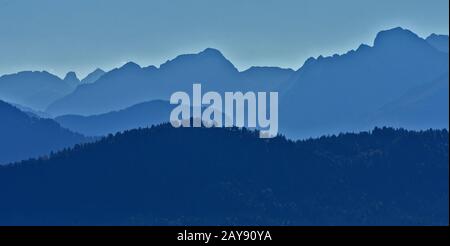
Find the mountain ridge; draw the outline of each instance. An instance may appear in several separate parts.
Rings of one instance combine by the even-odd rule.
[[[87,136],[104,136],[109,134],[131,129],[147,127],[169,121],[170,112],[176,106],[170,104],[168,101],[158,100],[140,103],[127,108],[102,114],[88,116],[70,115],[65,115],[57,117],[53,119],[63,127]]]
[[[89,139],[77,133],[75,133],[63,128],[53,120],[30,116],[19,109],[11,105],[0,100],[0,116],[2,120],[0,124],[0,164],[8,163],[36,157],[48,154],[52,151],[57,151],[79,143],[89,141]]]

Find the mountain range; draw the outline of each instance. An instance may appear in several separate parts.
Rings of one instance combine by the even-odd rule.
[[[425,40],[408,30],[397,28],[380,32],[375,39],[373,46],[361,45],[358,49],[342,55],[335,55],[331,57],[320,57],[316,59],[310,59],[294,74],[289,83],[284,89],[284,94],[280,96],[280,126],[286,135],[300,137],[319,136],[325,133],[336,133],[369,129],[377,123],[384,125],[391,125],[400,120],[389,118],[377,118],[377,122],[371,122],[370,119],[387,105],[404,98],[404,94],[415,88],[426,85],[441,78],[447,78],[444,87],[448,85],[448,75],[449,58],[448,54],[437,50]],[[420,107],[429,107],[422,116],[417,111],[417,117],[436,117],[433,112],[448,116],[448,91],[440,94],[447,103],[439,103],[431,105],[416,105]],[[426,126],[427,128],[436,126],[448,128],[448,117],[440,117],[444,121]],[[408,125],[415,125],[415,122],[408,122]]]
[[[81,85],[74,92],[50,105],[47,111],[54,116],[69,114],[88,115],[104,113],[125,108],[141,102],[156,100],[169,100],[171,94],[176,91],[192,91],[192,83],[201,82],[204,90],[221,92],[238,90],[243,91],[251,90],[260,91],[269,91],[277,88],[293,74],[293,70],[273,67],[255,67],[241,73],[217,50],[209,48],[197,54],[181,55],[163,64],[158,68],[153,66],[143,67],[131,62],[104,75],[93,84]]]
[[[363,44],[356,49],[343,54],[324,57],[310,58],[297,70],[274,67],[252,67],[244,71],[239,71],[220,51],[210,48],[196,54],[181,55],[164,63],[158,67],[152,66],[142,67],[132,62],[107,72],[98,69],[80,81],[74,73],[68,73],[63,80],[46,72],[23,72],[12,75],[6,75],[0,78],[0,99],[39,111],[44,111],[73,131],[98,128],[96,121],[81,120],[111,113],[109,126],[123,121],[113,112],[132,110],[134,105],[157,100],[167,101],[172,93],[176,91],[191,92],[193,83],[201,83],[204,91],[278,91],[280,95],[279,102],[280,132],[291,138],[304,138],[342,132],[367,130],[380,125],[386,125],[416,129],[437,128],[448,128],[448,78],[448,36],[432,34],[425,39],[406,29],[396,28],[379,32],[371,46]],[[134,118],[127,119],[130,126],[140,126],[144,117],[130,113]],[[169,118],[165,119],[149,119],[149,124],[167,122]],[[169,112],[151,112],[155,115],[168,115]],[[87,127],[88,122],[92,122],[93,126]],[[112,129],[127,129],[121,126]],[[414,96],[421,100],[411,100]],[[171,107],[161,107],[163,111]],[[89,132],[98,133],[102,131]]]
[[[71,93],[77,86],[73,80],[63,80],[56,76],[44,71],[40,72],[25,71],[14,74],[6,75],[0,77],[0,98],[1,100],[31,108],[34,110],[45,111],[48,106],[56,100],[61,98]]]

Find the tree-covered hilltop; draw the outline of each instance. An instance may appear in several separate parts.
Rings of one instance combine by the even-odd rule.
[[[377,128],[370,132],[352,133],[294,142],[280,136],[272,139],[260,139],[257,132],[235,128],[172,128],[168,123],[150,128],[132,130],[108,136],[97,142],[80,145],[42,158],[0,168],[0,224],[11,225],[235,225],[448,225],[448,201],[448,140],[449,134],[447,130],[431,130],[419,132],[388,128]]]

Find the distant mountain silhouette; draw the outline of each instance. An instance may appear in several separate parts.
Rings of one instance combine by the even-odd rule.
[[[10,104],[13,106],[30,116],[32,117],[39,118],[47,118],[49,119],[53,117],[43,111],[39,111],[17,104]]]
[[[69,76],[68,80],[62,80],[56,76],[44,71],[45,72],[36,72],[27,71],[14,74],[6,75],[0,77],[0,99],[6,101],[28,107],[37,110],[44,111],[50,103],[72,92],[77,85]]]
[[[431,128],[438,129],[449,128],[449,75],[448,73],[433,81],[416,87],[408,91],[402,96],[395,100],[380,108],[378,112],[373,115],[374,119],[371,119],[370,122],[375,122],[375,124],[379,124],[383,123],[391,126],[402,127],[409,129],[424,129]]]
[[[281,131],[291,137],[302,137],[319,136],[323,134],[368,129],[375,126],[375,122],[368,122],[364,119],[370,118],[383,107],[390,102],[397,100],[410,90],[432,82],[448,73],[449,59],[448,54],[439,51],[432,47],[425,40],[408,30],[397,28],[380,32],[376,37],[373,47],[362,45],[355,51],[351,51],[343,55],[335,55],[331,57],[325,57],[311,58],[293,75],[289,85],[285,87],[280,100],[280,123]],[[427,109],[417,109],[420,110],[442,112],[444,108],[448,107],[448,94],[446,94],[446,104],[435,101],[439,104],[426,104]],[[378,118],[382,125],[389,125],[390,120]],[[437,125],[448,125],[448,120],[444,120]],[[432,124],[422,124],[429,127],[434,126],[436,122]],[[414,125],[414,121],[407,124]],[[410,107],[410,111],[416,110]],[[419,117],[419,111],[415,114]]]
[[[4,164],[9,162],[18,161],[47,154],[51,151],[56,151],[76,144],[89,140],[79,134],[74,133],[60,127],[57,123],[50,119],[42,119],[28,115],[10,104],[0,101],[0,164]]]
[[[175,106],[166,101],[151,101],[149,102],[141,103],[122,110],[111,112],[104,114],[88,116],[68,115],[57,117],[55,119],[60,125],[73,131],[81,133],[87,136],[100,136],[121,131],[142,127],[147,127],[163,123],[169,121],[171,111]]]
[[[193,83],[201,83],[204,90],[212,90],[220,92],[242,90],[267,91],[280,86],[293,72],[293,70],[267,67],[253,68],[241,73],[217,50],[209,48],[197,54],[181,55],[172,60],[167,61],[158,68],[151,66],[143,68],[131,61],[120,68],[108,72],[93,84],[79,86],[73,93],[55,102],[48,108],[48,112],[56,116],[67,114],[90,115],[104,113],[125,108],[141,102],[156,100],[169,100],[171,94],[176,91],[191,91]]]
[[[444,52],[448,53],[449,51],[449,36],[447,35],[439,35],[433,34],[426,38],[426,41],[432,46],[438,50]]]
[[[429,100],[418,103],[411,103],[408,107],[392,105],[400,105],[408,93],[431,84],[448,74],[448,36],[435,34],[423,39],[412,32],[401,28],[396,28],[377,33],[373,46],[363,44],[346,54],[308,59],[301,68],[296,71],[274,67],[253,67],[240,72],[220,51],[210,48],[196,54],[181,55],[164,63],[158,68],[154,66],[142,67],[135,63],[131,62],[105,73],[98,69],[80,82],[74,73],[69,73],[65,81],[44,72],[47,78],[34,82],[40,76],[21,74],[0,77],[0,99],[32,108],[38,111],[48,105],[46,112],[52,116],[73,115],[87,116],[103,114],[124,109],[140,103],[156,100],[168,100],[171,94],[176,91],[191,92],[193,83],[202,83],[203,91],[279,91],[280,132],[292,138],[302,138],[327,134],[370,129],[376,125],[409,126],[415,129],[419,126],[426,128],[438,126],[448,126],[447,114],[442,112],[448,108],[448,94],[444,93],[438,95],[439,100]],[[448,87],[448,81],[442,81],[439,86]],[[55,88],[55,84],[59,86],[67,85],[68,89]],[[409,111],[402,114],[399,110]],[[80,83],[75,90],[76,83]]]
[[[90,73],[83,79],[81,81],[82,84],[89,84],[93,83],[98,80],[101,76],[103,76],[106,72],[101,69],[97,68],[97,69]]]
[[[151,100],[152,94],[157,93],[154,88],[156,84],[152,84],[150,80],[154,75],[154,67],[142,68],[138,65],[130,62],[120,68],[114,69],[105,74],[94,83],[90,84],[81,84],[73,93],[54,103],[48,108],[47,112],[51,112],[56,116],[68,114],[89,115],[104,113],[125,108],[135,104]]]
[[[75,72],[68,72],[64,78],[63,80],[69,84],[76,85],[77,85],[81,82],[80,81]]]
[[[239,85],[241,92],[252,91],[279,91],[282,87],[289,79],[294,73],[294,70],[290,69],[285,69],[277,67],[250,67],[250,68],[240,73],[240,78],[242,81],[241,85]]]
[[[448,183],[449,179],[448,131],[431,130],[422,132],[415,132],[385,128],[357,134],[345,134],[295,142],[279,137],[272,139],[258,139],[258,132],[250,132],[246,129],[202,128],[174,128],[166,124],[157,127],[131,131],[107,137],[96,143],[83,145],[39,159],[0,168],[0,224],[5,225],[448,225],[449,218]]]

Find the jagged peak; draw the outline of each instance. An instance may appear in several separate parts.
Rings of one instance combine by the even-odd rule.
[[[69,72],[65,75],[65,76],[63,80],[66,81],[78,81],[78,82],[80,81],[77,76],[75,72],[71,71]]]

